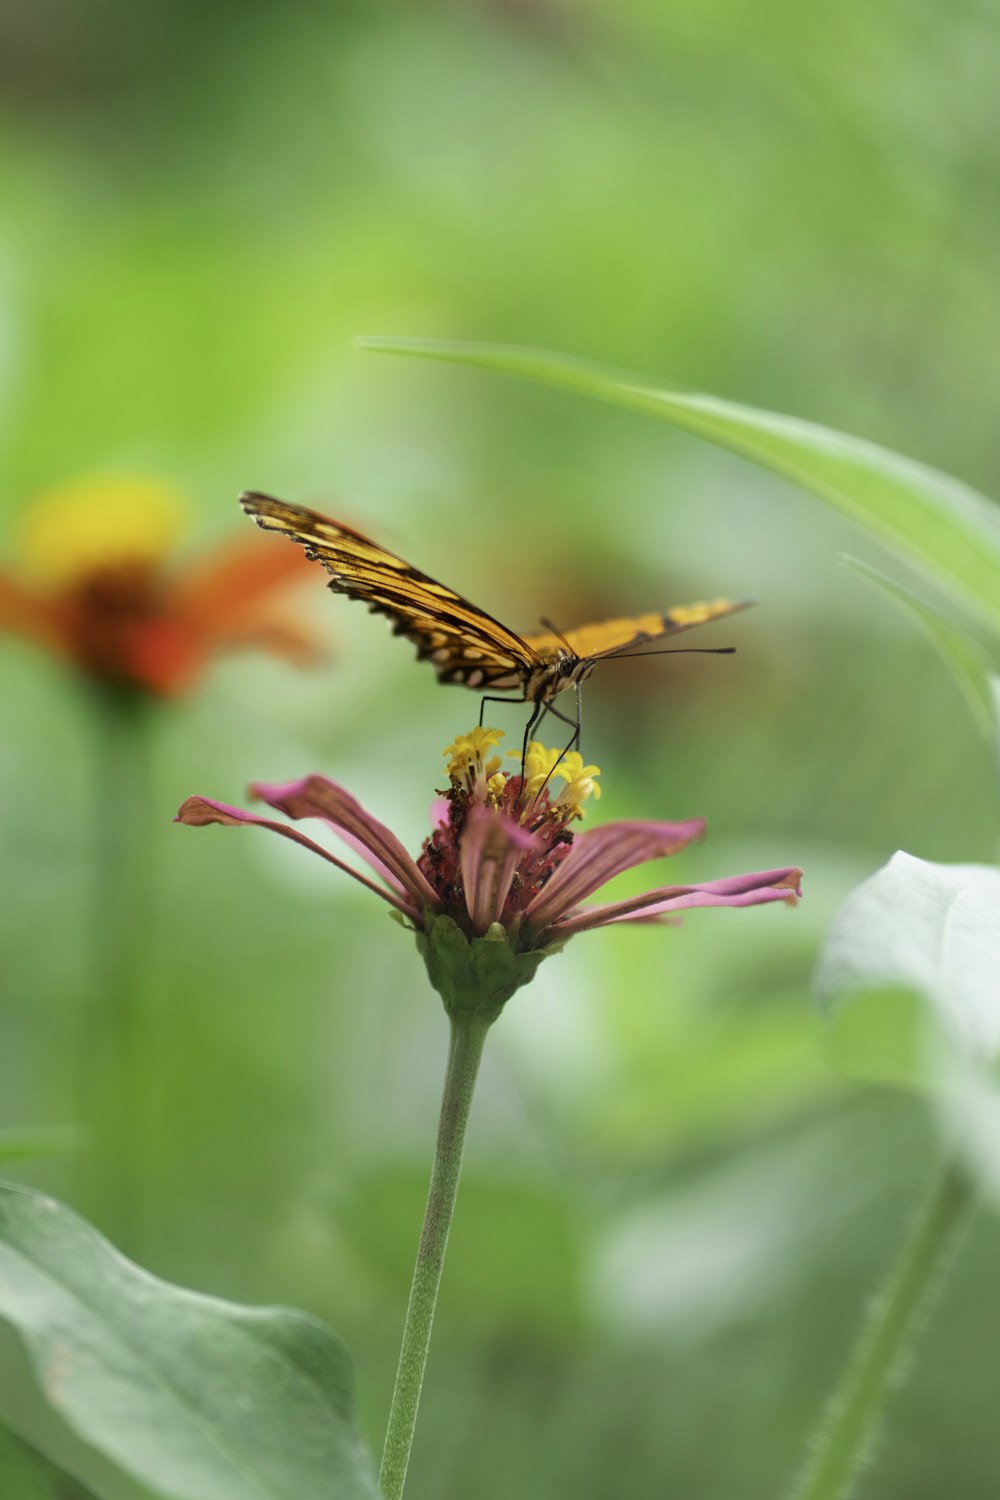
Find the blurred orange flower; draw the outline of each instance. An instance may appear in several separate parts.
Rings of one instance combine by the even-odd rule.
[[[260,648],[301,664],[313,663],[322,655],[316,634],[289,614],[281,595],[312,569],[306,558],[292,549],[273,548],[255,532],[218,544],[194,560],[178,560],[175,552],[185,530],[187,507],[181,495],[164,483],[140,476],[107,475],[73,481],[39,496],[24,515],[19,536],[22,561],[16,571],[0,569],[0,630],[40,642],[100,685],[172,698],[190,688],[213,655],[234,648]]]

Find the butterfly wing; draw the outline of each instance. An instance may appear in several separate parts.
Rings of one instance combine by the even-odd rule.
[[[647,644],[729,615],[752,605],[752,600],[733,601],[718,599],[673,608],[663,613],[649,613],[638,616],[617,618],[585,625],[566,632],[563,639],[550,632],[533,633],[524,637],[524,642],[544,660],[550,659],[567,646],[580,659],[595,660],[629,650],[635,650]]]
[[[533,649],[523,639],[451,589],[428,576],[353,529],[308,508],[249,491],[239,497],[243,509],[265,530],[276,531],[303,546],[309,558],[321,563],[331,575],[330,589],[367,603],[371,610],[389,616],[395,633],[404,636],[415,646],[418,658],[430,660],[441,682],[502,690],[521,688],[541,662]]]

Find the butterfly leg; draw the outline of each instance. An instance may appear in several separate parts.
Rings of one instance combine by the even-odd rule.
[[[576,697],[576,713],[574,718],[565,715],[550,703],[544,704],[543,715],[547,713],[574,728],[574,735],[563,753],[564,755],[574,748],[579,748],[582,728],[582,691],[581,684],[577,683],[575,687]]]
[[[521,768],[522,782],[525,772],[526,754],[531,734],[536,725],[543,715],[546,705],[536,701],[532,706],[532,713],[526,725],[522,745]]]
[[[582,693],[581,686],[578,682],[575,686],[576,700],[576,713],[575,720],[564,715],[550,704],[545,705],[546,710],[555,717],[574,728],[574,733],[570,740],[560,754],[539,790],[539,796],[563,759],[575,748],[579,748],[582,726]]]
[[[558,719],[562,722],[572,727],[576,727],[576,721],[568,716],[561,713],[558,709],[554,708],[551,704],[546,704],[542,715],[548,714]]]
[[[511,701],[510,698],[493,695],[486,695],[481,698],[481,703],[479,721],[479,727],[482,729],[485,710],[485,706],[487,702],[498,702],[503,704],[507,704]]]

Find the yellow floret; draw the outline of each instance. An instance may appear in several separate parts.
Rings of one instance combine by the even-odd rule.
[[[476,727],[467,734],[460,735],[442,752],[448,760],[448,774],[451,779],[464,780],[469,774],[482,773],[489,777],[499,770],[500,762],[498,757],[493,757],[484,765],[484,753],[496,747],[503,736],[503,731],[497,729]]]
[[[182,496],[170,486],[151,478],[118,474],[77,479],[42,493],[25,513],[20,526],[20,548],[26,564],[35,575],[55,585],[69,585],[97,571],[132,563],[159,563],[169,554],[185,530],[188,508]]]
[[[552,774],[565,780],[566,786],[552,805],[570,809],[571,816],[582,817],[582,803],[592,796],[597,800],[601,795],[601,788],[595,778],[601,774],[597,765],[584,765],[582,757],[577,751],[566,753]]]
[[[528,743],[524,758],[524,794],[530,797],[538,793],[553,773],[560,758],[560,751],[556,749],[549,749],[536,740]],[[520,759],[520,751],[509,751],[508,756]]]
[[[487,768],[488,777],[486,787],[486,799],[487,805],[495,809],[499,808],[505,787],[507,778],[501,771],[497,770],[490,774],[489,765],[499,764],[491,761]]]

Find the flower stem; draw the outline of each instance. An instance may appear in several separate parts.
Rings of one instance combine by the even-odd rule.
[[[148,947],[151,900],[149,833],[150,780],[148,705],[138,696],[106,690],[94,693],[97,724],[97,865],[94,892],[93,993],[85,1024],[89,1033],[81,1047],[80,1107],[91,1132],[91,1191],[102,1228],[135,1254],[136,1198],[145,1133],[143,1016],[141,988]]]
[[[873,1304],[854,1353],[832,1401],[807,1466],[792,1494],[792,1500],[841,1500],[853,1491],[853,1481],[869,1454],[887,1394],[903,1377],[904,1365],[933,1298],[941,1286],[974,1203],[974,1192],[958,1167],[949,1164],[915,1220],[893,1268]]]
[[[407,1311],[379,1479],[380,1491],[385,1500],[400,1500],[406,1476],[448,1236],[458,1188],[466,1127],[486,1034],[492,1020],[466,1010],[452,1014],[450,1046],[431,1181]]]

